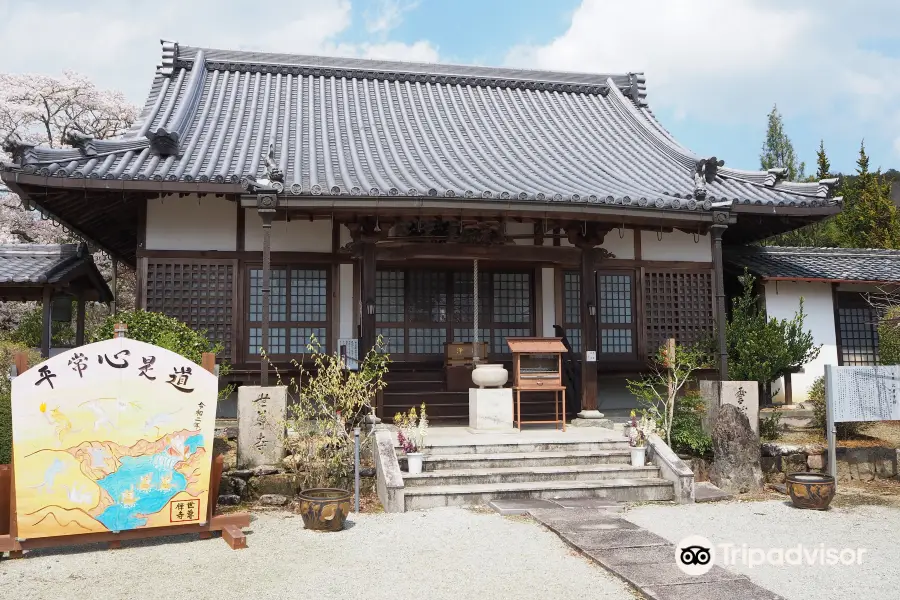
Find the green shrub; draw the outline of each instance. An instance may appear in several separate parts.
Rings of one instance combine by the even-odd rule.
[[[879,363],[883,365],[895,365],[900,364],[900,306],[895,306],[888,309],[879,321],[878,328],[879,343],[878,345]]]
[[[0,341],[0,464],[7,464],[11,461],[12,445],[11,385],[8,375],[13,364],[15,352],[23,351],[29,354],[29,365],[34,365],[41,361],[39,353],[15,342]]]
[[[772,412],[770,416],[760,419],[759,428],[760,438],[764,440],[774,440],[778,438],[781,428],[782,413],[776,409]]]
[[[135,311],[124,311],[107,317],[93,332],[91,342],[113,338],[115,323],[123,323],[127,325],[127,337],[164,348],[182,356],[195,363],[201,364],[203,353],[212,353],[218,355],[224,348],[223,343],[210,341],[206,336],[206,331],[196,331],[177,319],[168,316],[161,313],[139,310]],[[229,365],[219,362],[219,377],[227,375],[230,371]],[[227,396],[232,390],[234,386],[226,386],[219,394],[220,398]]]
[[[813,423],[814,427],[827,437],[827,420],[825,398],[825,387],[824,376],[820,376],[813,383],[808,393],[808,400],[813,406]],[[869,424],[864,422],[844,422],[836,424],[837,434],[837,439],[845,439],[857,437],[865,431]]]
[[[706,402],[697,391],[690,391],[676,399],[673,418],[671,436],[672,447],[675,452],[688,453],[698,457],[708,454],[712,448],[711,436],[702,430],[702,420],[706,412]]]
[[[9,340],[31,348],[39,348],[41,344],[43,321],[43,309],[40,306],[24,314],[17,327],[9,335]],[[71,322],[62,322],[52,321],[51,326],[51,343],[52,347],[74,346],[75,330]]]

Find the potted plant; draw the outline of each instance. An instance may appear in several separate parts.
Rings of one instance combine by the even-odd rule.
[[[428,423],[425,403],[422,403],[419,413],[414,406],[406,413],[397,413],[394,418],[394,424],[399,428],[398,437],[398,443],[406,455],[409,474],[420,474],[422,470],[424,439],[427,434]]]
[[[629,444],[631,447],[631,466],[644,466],[646,463],[646,444],[648,436],[655,430],[653,420],[644,412],[639,419],[634,411],[632,411],[628,431]]]
[[[301,375],[291,379],[289,385],[292,398],[282,430],[285,447],[289,455],[282,463],[292,474],[302,491],[298,494],[296,506],[307,529],[326,531],[340,531],[352,509],[354,472],[355,427],[360,427],[360,449],[364,454],[371,445],[372,428],[366,425],[366,417],[373,413],[372,400],[385,385],[383,378],[389,362],[381,336],[355,370],[348,369],[344,359],[337,353],[325,353],[315,338],[311,335],[307,356],[291,362]],[[282,379],[276,368],[279,384]]]

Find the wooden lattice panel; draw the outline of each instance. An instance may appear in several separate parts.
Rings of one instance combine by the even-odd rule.
[[[159,259],[148,259],[146,275],[146,310],[160,312],[183,322],[195,330],[206,330],[209,339],[225,344],[224,358],[232,359],[232,349],[234,285],[234,264],[230,261]]]
[[[714,332],[715,322],[714,316],[713,275],[711,271],[680,271],[647,270],[644,276],[644,289],[647,355],[652,358],[668,338],[674,338],[678,343],[687,344],[699,342]]]

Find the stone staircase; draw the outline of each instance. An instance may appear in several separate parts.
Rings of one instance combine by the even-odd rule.
[[[403,474],[405,511],[447,506],[465,506],[487,504],[490,500],[530,498],[548,499],[561,498],[598,498],[626,502],[673,500],[673,484],[660,477],[659,469],[654,466],[633,467],[630,463],[630,453],[627,441],[623,438],[588,441],[564,441],[521,443],[463,443],[432,446],[426,449],[422,473],[417,475]],[[401,467],[405,469],[405,459],[401,459]]]

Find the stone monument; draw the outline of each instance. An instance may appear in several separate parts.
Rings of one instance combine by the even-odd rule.
[[[719,408],[712,434],[714,462],[710,472],[710,481],[719,488],[731,493],[761,492],[763,486],[763,479],[760,461],[761,449],[758,435],[751,429],[749,421],[745,413],[733,404],[725,404]]]
[[[759,387],[756,381],[726,381],[704,380],[700,382],[700,392],[706,403],[706,414],[703,420],[704,431],[711,432],[715,423],[719,407],[728,404],[735,406],[747,416],[752,430],[758,434],[759,418]]]
[[[238,390],[238,465],[242,468],[252,468],[264,465],[280,465],[284,454],[283,431],[288,389],[284,386],[240,386]]]

